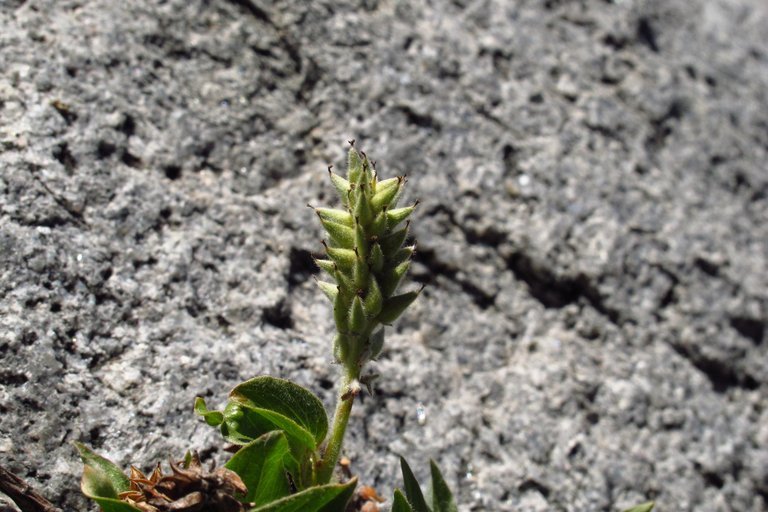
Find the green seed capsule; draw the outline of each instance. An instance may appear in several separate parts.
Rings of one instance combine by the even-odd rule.
[[[349,352],[350,341],[348,336],[343,334],[338,334],[334,337],[333,346],[333,350],[334,356],[337,362],[343,362]]]
[[[387,219],[386,208],[376,215],[371,224],[370,231],[372,236],[380,237],[384,234],[387,228]]]
[[[382,186],[377,187],[377,192],[371,199],[371,206],[377,211],[379,211],[386,206],[389,206],[392,201],[399,191],[403,180],[402,178],[397,178],[398,182],[393,186],[382,189]]]
[[[338,292],[334,305],[334,319],[337,327],[337,331],[341,333],[346,333],[349,331],[348,320],[350,303],[346,300],[344,300],[344,294]]]
[[[364,289],[367,283],[370,274],[370,270],[367,262],[361,258],[357,258],[354,268],[354,274],[353,272],[355,286],[359,289]]]
[[[334,275],[334,276],[341,290],[341,293],[350,298],[353,296],[357,289],[355,285],[353,276],[338,269]]]
[[[349,269],[353,268],[357,259],[357,255],[355,251],[351,249],[331,247],[326,246],[326,251],[329,257],[337,264],[340,269]]]
[[[334,277],[337,269],[336,265],[333,261],[324,259],[318,259],[314,259],[316,265],[322,270]]]
[[[415,208],[414,206],[409,207],[405,207],[386,211],[388,227],[392,229],[400,223],[408,218]]]
[[[351,187],[349,181],[338,175],[334,173],[329,170],[330,175],[332,183],[336,189],[339,195],[343,205],[348,206],[349,202],[348,198]]]
[[[352,183],[358,183],[360,180],[363,171],[362,166],[362,162],[359,153],[352,146],[348,153],[348,180]]]
[[[378,321],[384,324],[392,324],[418,296],[419,292],[412,291],[392,297],[386,300],[381,312],[378,317]]]
[[[355,205],[354,214],[361,224],[365,226],[369,225],[373,218],[373,212],[371,208],[370,202],[368,197],[363,194],[358,197]]]
[[[399,250],[406,239],[408,231],[409,225],[407,222],[406,225],[403,229],[396,231],[380,240],[381,247],[384,254],[387,258],[391,258]]]
[[[387,262],[391,265],[398,265],[403,262],[407,260],[411,259],[416,250],[416,245],[414,245],[403,247],[396,252]]]
[[[406,260],[393,268],[389,269],[381,279],[381,291],[384,296],[387,297],[391,296],[396,290],[405,274],[406,274],[410,264],[410,260]]]
[[[384,255],[379,244],[374,242],[370,251],[369,262],[371,266],[371,270],[376,273],[380,273],[382,271],[384,263]]]
[[[364,305],[365,311],[368,317],[376,317],[381,311],[383,304],[383,298],[382,293],[375,277],[371,275],[368,282],[368,287],[366,296],[364,300]]]
[[[355,234],[354,245],[358,250],[359,255],[363,260],[367,259],[369,252],[369,242],[365,231],[362,225],[358,222],[356,222],[355,229]]]
[[[354,218],[349,211],[345,210],[326,208],[314,208],[315,212],[317,213],[321,220],[330,221],[347,226],[352,227],[354,222]]]
[[[391,189],[395,189],[399,186],[402,179],[401,177],[392,178],[378,182],[376,186],[376,193],[378,194],[383,193]]]
[[[351,227],[335,222],[328,220],[321,219],[321,223],[328,234],[332,242],[337,246],[343,248],[349,248],[354,247],[355,241],[355,229]]]
[[[356,295],[352,302],[349,315],[349,328],[354,333],[360,333],[365,327],[367,321],[363,304],[359,296]]]
[[[333,303],[335,303],[338,293],[339,286],[335,284],[317,280],[316,281],[317,284],[324,293],[330,300]]]

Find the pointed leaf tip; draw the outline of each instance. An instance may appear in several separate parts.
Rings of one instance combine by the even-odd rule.
[[[396,489],[394,492],[393,503],[392,507],[391,512],[414,512],[407,500],[400,489]]]
[[[410,467],[404,458],[400,456],[401,470],[403,477],[405,494],[413,512],[431,512],[428,507],[426,501],[417,481]]]
[[[452,494],[441,473],[434,460],[430,460],[430,466],[432,485],[433,512],[458,512],[458,510]]]
[[[91,498],[116,498],[119,493],[130,490],[130,483],[128,478],[122,470],[109,460],[96,453],[82,443],[74,443],[84,464],[83,476],[81,483],[82,492],[87,496]]]

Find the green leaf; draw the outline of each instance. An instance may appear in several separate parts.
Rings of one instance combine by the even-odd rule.
[[[428,506],[418,483],[409,466],[403,457],[400,457],[401,467],[403,477],[405,492],[409,503],[414,512],[431,512]]]
[[[390,512],[414,512],[407,500],[403,494],[399,489],[395,489],[394,493],[393,504]]]
[[[624,512],[650,512],[654,507],[655,503],[653,502],[648,502],[641,504],[630,508],[630,509],[625,510]]]
[[[433,512],[458,512],[453,496],[442,475],[438,467],[434,461],[430,459],[430,466],[432,481]]]
[[[117,498],[119,493],[130,490],[130,483],[129,479],[122,470],[109,460],[97,454],[81,443],[74,443],[84,464],[84,470],[81,485],[82,492],[87,496],[93,498],[99,497],[108,498]]]
[[[344,484],[331,484],[313,487],[273,502],[250,510],[250,512],[344,512],[347,504],[353,493],[357,482],[356,477]]]
[[[261,436],[242,448],[225,464],[226,468],[232,470],[240,476],[248,490],[245,501],[254,503],[258,506],[266,504],[286,496],[290,495],[290,486],[285,474],[284,460],[290,456],[290,448],[285,434],[281,431],[273,431]]]
[[[102,512],[142,512],[141,510],[121,500],[112,498],[103,498],[88,496],[88,497],[96,502],[99,506]]]
[[[272,421],[289,436],[293,435],[303,438],[305,433],[310,435],[308,447],[315,449],[325,438],[328,428],[328,421],[323,404],[313,393],[294,383],[286,380],[267,376],[260,376],[245,382],[234,388],[230,394],[230,399],[245,407],[258,412]]]
[[[223,410],[224,421],[221,425],[221,430],[222,434],[227,441],[235,444],[244,445],[264,434],[276,429],[273,423],[256,412],[244,408],[237,403],[229,401]]]
[[[385,324],[392,324],[418,296],[419,292],[412,291],[389,298],[385,302],[382,311],[378,317],[378,321]]]
[[[194,413],[203,417],[208,425],[216,427],[222,424],[224,420],[224,417],[222,413],[218,411],[208,411],[205,401],[202,397],[196,397],[194,404]]]

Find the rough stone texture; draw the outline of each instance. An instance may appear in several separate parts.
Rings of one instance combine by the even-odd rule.
[[[330,364],[331,310],[311,282],[311,252],[320,252],[320,229],[305,204],[331,201],[324,164],[343,165],[345,140],[353,138],[378,161],[381,174],[409,173],[410,197],[422,199],[413,227],[420,249],[411,277],[429,287],[389,336],[375,394],[354,409],[346,448],[355,472],[386,495],[399,482],[396,453],[407,454],[419,478],[427,478],[429,456],[439,461],[464,510],[535,511],[611,511],[652,497],[662,510],[758,512],[768,509],[768,221],[768,6],[761,0],[552,1],[456,0],[452,2],[200,0],[141,1],[0,0],[0,460],[67,510],[89,509],[77,492],[80,466],[70,441],[83,441],[120,463],[145,466],[191,447],[222,461],[218,434],[191,415],[194,395],[219,405],[236,381],[264,373],[293,379],[314,389],[331,409],[336,368]]]

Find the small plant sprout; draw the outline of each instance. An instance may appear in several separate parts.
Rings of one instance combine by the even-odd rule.
[[[332,304],[334,325],[333,354],[341,369],[335,413],[330,423],[322,402],[312,392],[292,382],[270,376],[259,376],[239,384],[230,392],[223,410],[209,410],[203,398],[196,398],[193,410],[211,426],[219,428],[224,440],[238,448],[223,467],[204,469],[197,454],[189,452],[180,463],[171,462],[167,471],[157,464],[147,474],[132,466],[128,474],[84,445],[76,444],[84,464],[81,490],[105,512],[373,512],[384,499],[371,487],[361,486],[356,493],[357,479],[350,474],[349,460],[338,461],[354,401],[364,386],[370,390],[373,375],[363,375],[364,366],[383,352],[385,327],[397,320],[419,295],[422,290],[399,291],[417,246],[408,237],[410,218],[418,203],[399,205],[406,182],[405,176],[379,179],[373,162],[350,141],[346,178],[328,170],[332,186],[338,192],[339,204],[336,208],[312,207],[327,235],[323,243],[323,254],[315,260],[324,274],[316,283]],[[405,491],[396,490],[390,506],[393,512],[457,512],[456,502],[438,467],[431,461],[431,492],[426,499],[405,459],[400,459]],[[627,512],[650,512],[652,502],[634,508]]]

